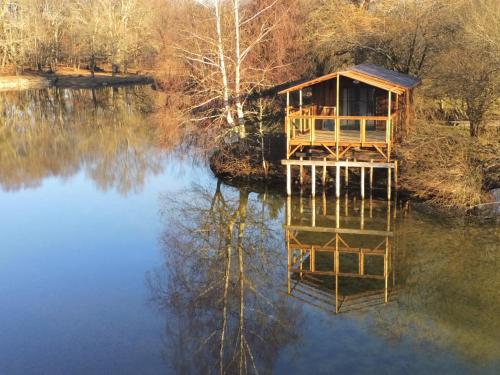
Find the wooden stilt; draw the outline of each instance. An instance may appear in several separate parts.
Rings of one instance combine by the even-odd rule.
[[[299,250],[300,254],[300,258],[299,262],[300,262],[299,266],[300,274],[299,272],[300,278],[301,280],[303,277],[303,272],[302,274],[303,266],[303,250],[301,249]]]
[[[322,195],[322,201],[323,215],[326,216],[327,214],[327,205],[326,192],[327,191],[323,190]]]
[[[337,197],[336,202],[336,228],[340,228],[340,201]]]
[[[316,202],[315,197],[311,197],[311,215],[312,227],[315,227],[316,221]]]
[[[348,167],[347,163],[349,160],[350,159],[346,159],[345,174],[345,185],[347,188],[349,180],[348,179]]]
[[[387,199],[390,200],[391,198],[391,167],[387,168],[388,175],[387,180]]]
[[[289,163],[287,166],[287,177],[286,175],[287,181],[287,195],[291,196],[291,166]]]
[[[395,189],[399,188],[398,187],[398,162],[396,159],[394,162],[394,181]]]
[[[364,228],[364,209],[365,203],[364,198],[361,202],[361,207],[360,212],[361,210],[360,221],[360,229],[363,230]]]
[[[387,303],[388,301],[388,256],[389,244],[388,237],[386,237],[386,244],[384,260],[384,276],[385,280],[384,297],[384,302]]]
[[[290,281],[291,273],[290,271],[291,267],[291,258],[289,242],[288,237],[288,233],[287,235],[287,265],[288,263],[287,270],[287,288],[288,294],[291,294],[291,279]]]
[[[323,189],[325,188],[326,182],[327,169],[326,162],[326,158],[323,159],[325,163],[323,166],[322,181]]]
[[[287,225],[291,225],[291,196],[288,196],[287,199],[286,214],[287,212]]]
[[[311,193],[313,197],[315,196],[316,184],[316,167],[317,166],[313,165],[311,167]]]
[[[365,195],[365,167],[361,167],[361,196],[364,201]]]
[[[369,175],[369,185],[371,191],[373,187],[373,166],[370,166]],[[373,163],[373,159],[372,160],[371,158],[370,163]]]
[[[369,215],[371,219],[373,216],[373,202],[372,195],[370,192],[369,205]]]
[[[302,214],[304,210],[303,197],[303,191],[302,186],[300,190],[299,203],[299,210],[301,214]]]
[[[336,167],[336,197],[339,198],[340,196],[340,167],[338,164]]]
[[[299,168],[299,173],[300,173],[299,177],[301,188],[303,184],[303,175],[304,177],[303,168],[304,170],[303,165],[300,165]],[[300,161],[303,161],[303,157],[300,157]]]

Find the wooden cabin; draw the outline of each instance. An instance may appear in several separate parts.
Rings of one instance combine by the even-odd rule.
[[[420,82],[417,78],[370,64],[360,64],[347,69],[294,85],[279,92],[287,95],[287,101],[285,127],[287,143],[287,159],[293,158],[299,152],[314,150],[323,152],[325,156],[337,161],[346,159],[353,151],[371,153],[370,159],[391,161],[391,149],[397,132],[407,126],[410,120],[412,96],[413,90]]]

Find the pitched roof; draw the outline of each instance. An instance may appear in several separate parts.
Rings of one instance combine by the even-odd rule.
[[[378,66],[373,64],[364,63],[351,67],[349,70],[366,74],[376,78],[378,78],[403,88],[410,89],[415,87],[420,83],[420,79],[417,78],[410,75],[401,73]]]
[[[409,89],[416,87],[421,82],[418,78],[405,74],[386,69],[377,65],[369,64],[359,64],[340,72],[332,73],[298,84],[292,86],[279,92],[281,94],[297,90],[314,85],[318,83],[336,78],[338,76],[345,76],[368,84],[382,89],[395,92],[400,94]]]

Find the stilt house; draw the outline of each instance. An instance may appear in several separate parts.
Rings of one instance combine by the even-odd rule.
[[[310,80],[290,87],[279,92],[287,95],[287,101],[285,127],[287,143],[286,159],[295,158],[297,153],[318,152],[329,158],[337,161],[356,158],[363,158],[364,153],[368,159],[391,162],[391,148],[398,132],[403,131],[410,121],[413,89],[420,83],[419,79],[371,64],[360,64],[347,69]]]

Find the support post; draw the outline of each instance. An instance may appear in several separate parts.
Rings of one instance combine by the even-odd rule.
[[[299,177],[301,188],[302,190],[303,182],[303,166],[302,163],[299,167],[299,175],[300,173]],[[300,161],[303,161],[303,157],[300,157]]]
[[[394,162],[394,181],[395,189],[398,189],[398,162],[396,159]]]
[[[336,141],[336,159],[338,162],[339,158],[339,151],[340,129],[340,122],[339,118],[340,114],[340,97],[339,99],[340,93],[340,76],[337,72],[336,83],[336,107],[335,111],[336,115],[335,122],[336,131],[335,129]]]
[[[286,148],[287,146],[286,153],[286,158],[289,159],[290,145],[290,125],[289,112],[290,98],[290,94],[291,93],[287,92],[286,101],[286,117],[285,121],[286,141]]]
[[[374,170],[373,166],[370,166],[369,175],[369,181],[370,191],[372,190],[373,186],[373,174]],[[372,160],[371,158],[370,163],[373,163],[373,159]]]
[[[337,197],[336,199],[336,206],[335,210],[336,214],[336,228],[340,228],[340,201]]]
[[[300,133],[303,133],[303,120],[302,116],[303,116],[302,110],[303,102],[303,96],[302,89],[300,89],[299,92],[299,99],[300,117]]]
[[[392,97],[392,93],[390,90],[388,93],[388,110],[386,124],[386,143],[389,144],[391,139],[390,140],[391,132],[391,123],[392,107],[391,109],[392,103],[391,104]]]
[[[365,195],[365,167],[361,167],[361,197],[364,201]]]
[[[315,196],[316,184],[316,167],[317,166],[313,165],[311,167],[311,192],[313,198]]]
[[[336,198],[339,198],[340,196],[340,166],[338,165],[336,165]]]
[[[289,164],[287,164],[287,177],[286,175],[287,183],[286,181],[287,187],[287,195],[290,196],[291,194],[291,165]]]
[[[360,131],[361,141],[362,147],[365,142],[366,142],[366,119],[361,119],[360,122]]]
[[[322,195],[322,203],[323,215],[326,216],[327,214],[327,205],[326,192],[327,191],[323,190]]]
[[[364,217],[365,203],[364,198],[361,202],[361,207],[360,212],[361,210],[360,221],[360,229],[363,230],[364,228]]]
[[[348,177],[348,163],[349,159],[346,159],[345,172],[345,186],[347,187],[349,182]]]
[[[384,295],[384,302],[387,303],[388,301],[388,274],[389,269],[388,262],[389,242],[388,237],[386,237],[385,242],[385,246],[384,265],[384,276],[385,282]]]
[[[326,181],[327,169],[326,162],[326,158],[327,157],[323,158],[324,163],[323,167],[322,180],[323,190],[325,189]]]
[[[311,198],[311,210],[312,218],[311,216],[312,227],[315,227],[316,221],[316,201],[314,195]]]
[[[387,169],[388,173],[387,182],[387,199],[390,200],[391,198],[391,169],[389,166]]]

